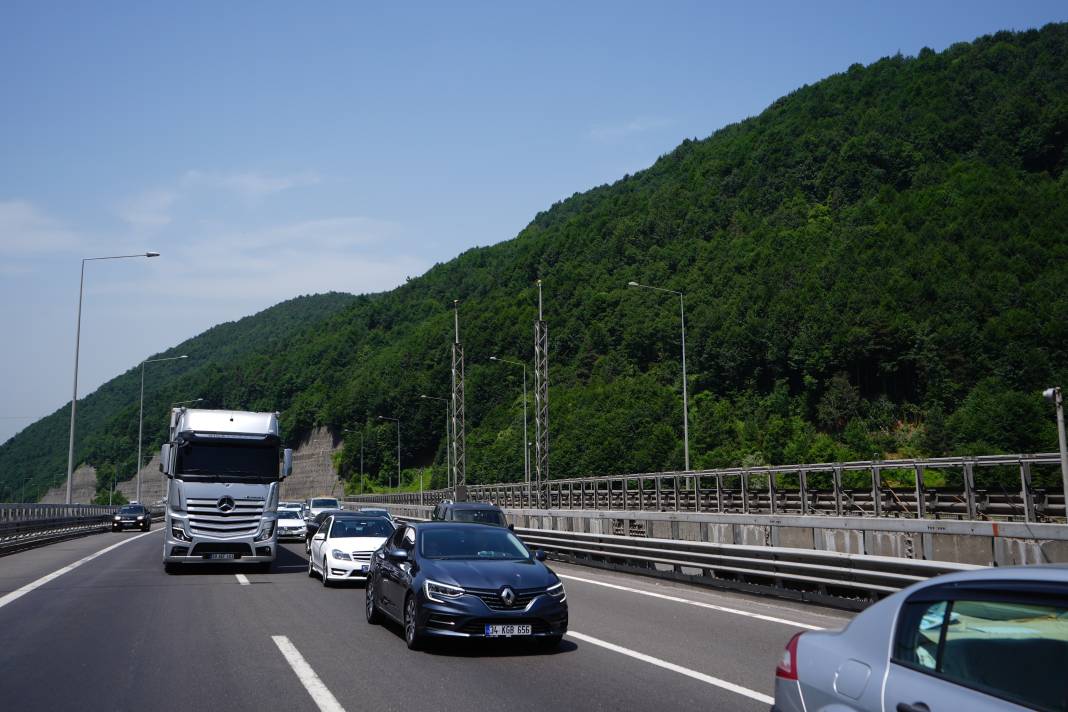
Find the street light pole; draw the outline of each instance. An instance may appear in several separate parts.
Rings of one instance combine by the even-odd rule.
[[[399,419],[378,415],[377,419],[391,421],[396,423],[397,431],[397,470],[398,474],[397,485],[399,488],[401,484],[401,454],[400,427],[401,423]],[[421,477],[420,479],[420,485],[422,484]]]
[[[677,295],[680,299],[681,333],[681,356],[682,378],[684,442],[684,470],[689,472],[690,468],[688,431],[688,393],[686,369],[685,322],[684,296],[682,292],[638,283],[631,280],[628,284],[629,287],[643,288]]]
[[[1058,433],[1060,461],[1062,473],[1062,481],[1066,507],[1066,520],[1068,520],[1068,438],[1066,438],[1066,429],[1064,416],[1063,397],[1062,387],[1057,386],[1044,391],[1043,396],[1054,403],[1056,410]]]
[[[429,396],[425,394],[420,394],[421,399],[442,401],[445,405],[445,428],[447,452],[446,453],[446,465],[447,487],[452,488],[452,462],[451,433],[449,413],[449,408],[450,400],[446,398]]]
[[[527,392],[527,369],[526,364],[521,362],[500,358],[496,356],[491,356],[490,360],[522,367],[523,373],[523,440],[524,462],[524,478],[526,486],[529,488],[530,480],[530,467],[528,441]]]
[[[189,356],[183,354],[179,356],[165,358],[146,360],[141,363],[141,379],[140,398],[139,421],[138,448],[136,468],[136,501],[141,503],[141,475],[142,455],[143,433],[143,414],[144,392],[144,383],[145,365],[148,363],[185,359]]]
[[[89,261],[93,261],[141,257],[150,258],[159,256],[158,252],[149,251],[142,254],[111,256],[91,258],[82,258],[81,263],[81,271],[76,331],[76,343],[74,365],[74,371],[69,436],[68,464],[67,473],[66,504],[72,504],[72,484],[74,449],[76,406],[79,364],[81,315],[83,302],[85,263]]]

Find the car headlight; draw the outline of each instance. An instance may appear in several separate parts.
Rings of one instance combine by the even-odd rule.
[[[429,600],[439,603],[445,603],[447,599],[455,599],[465,594],[464,589],[460,587],[442,583],[427,579],[424,582],[424,593]]]
[[[559,582],[547,588],[546,593],[550,596],[561,602],[566,601],[566,592],[562,582]]]
[[[137,516],[137,521],[142,521],[144,518],[144,516],[142,515]]]
[[[350,561],[352,560],[351,556],[347,553],[337,549],[333,549],[331,552],[332,557],[339,560],[343,560]]]
[[[274,532],[275,524],[275,520],[267,521],[262,525],[261,532],[255,537],[255,541],[263,541],[271,538]]]
[[[114,521],[121,521],[121,517],[119,515],[115,515],[114,517]]]

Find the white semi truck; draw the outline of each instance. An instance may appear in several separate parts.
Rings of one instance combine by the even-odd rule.
[[[277,413],[173,408],[171,415],[169,440],[161,449],[160,469],[169,480],[167,498],[163,558],[165,571],[173,574],[182,563],[229,562],[251,563],[268,571],[277,554],[276,515],[279,483],[292,471],[292,450],[281,448]]]

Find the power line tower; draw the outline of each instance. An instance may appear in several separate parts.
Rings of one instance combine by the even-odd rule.
[[[458,309],[459,300],[454,300],[454,315],[455,335],[452,347],[452,426],[453,448],[453,475],[454,495],[457,500],[466,499],[465,459],[464,390],[464,367],[463,350],[459,334]]]
[[[542,500],[542,483],[548,481],[548,461],[549,445],[548,412],[548,336],[547,323],[543,320],[542,299],[542,282],[539,278],[537,282],[538,290],[538,318],[534,323],[535,418],[536,431],[535,444],[536,474],[536,495],[539,508]]]

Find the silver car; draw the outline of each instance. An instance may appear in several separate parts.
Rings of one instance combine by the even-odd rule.
[[[776,672],[774,712],[812,712],[816,710],[860,710],[876,712],[987,712],[1011,710],[1068,710],[1068,566],[1055,565],[985,569],[942,576],[914,585],[869,607],[840,631],[813,631],[796,634],[789,642]]]

